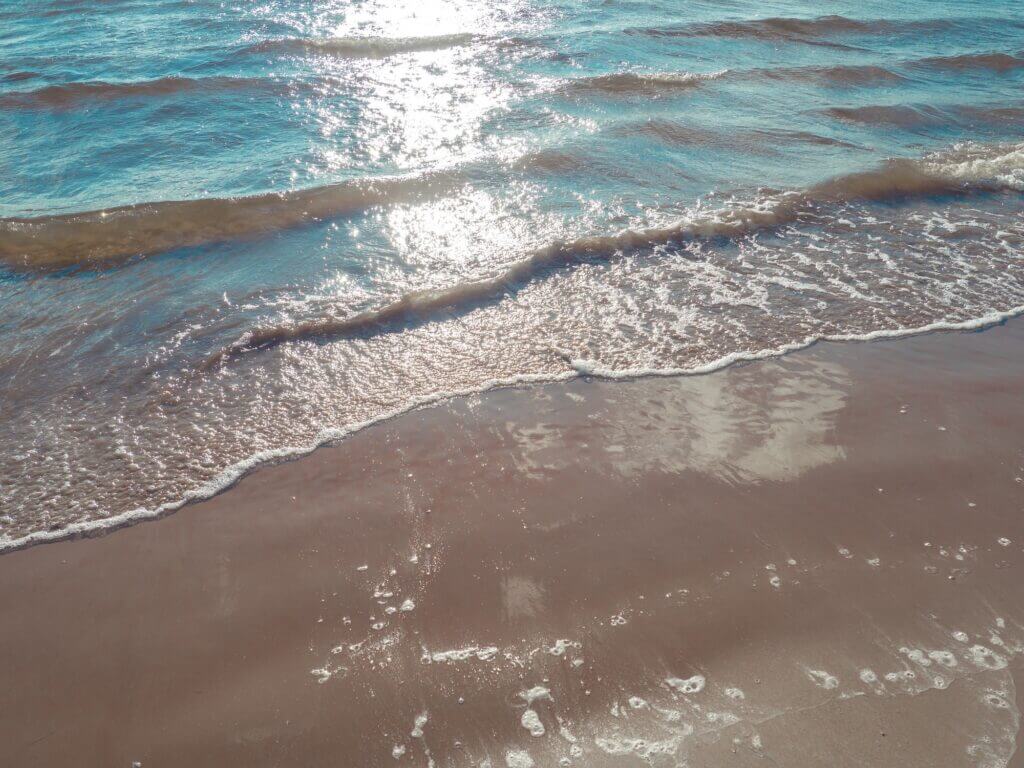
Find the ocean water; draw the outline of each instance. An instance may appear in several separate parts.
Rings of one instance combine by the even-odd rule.
[[[502,384],[588,375],[623,376],[701,371],[831,338],[868,338],[942,327],[975,327],[1022,311],[1024,298],[1024,4],[1009,1],[781,2],[386,0],[211,2],[205,0],[39,0],[0,7],[0,549],[152,517],[217,491],[260,462],[285,458],[427,401]]]

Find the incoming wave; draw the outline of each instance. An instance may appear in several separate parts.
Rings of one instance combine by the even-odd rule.
[[[855,123],[872,126],[895,127],[903,129],[918,129],[947,126],[956,122],[974,127],[985,125],[993,127],[1008,126],[1018,127],[1024,118],[1024,107],[1013,105],[985,106],[953,104],[940,106],[926,105],[872,105],[857,107],[834,107],[824,110],[824,114],[834,119],[849,123]]]
[[[308,51],[321,53],[342,58],[363,59],[380,59],[403,53],[431,51],[463,46],[471,43],[478,39],[476,35],[465,33],[444,35],[400,38],[370,37],[290,38],[284,38],[265,41],[247,48],[242,52],[299,52]]]
[[[861,87],[882,84],[893,84],[905,81],[904,77],[883,67],[874,65],[835,65],[833,66],[813,66],[750,70],[752,74],[771,80],[786,80],[815,82],[834,87]]]
[[[582,92],[595,92],[619,95],[656,95],[661,93],[695,88],[705,82],[719,78],[727,74],[728,69],[709,73],[647,73],[625,72],[570,80],[564,87],[568,90]]]
[[[341,337],[380,332],[390,326],[409,323],[439,312],[467,310],[483,302],[500,298],[550,270],[589,259],[612,257],[619,253],[682,243],[698,239],[736,238],[789,224],[825,205],[863,201],[874,202],[983,191],[1024,191],[1024,143],[995,145],[966,144],[919,159],[893,159],[872,170],[840,176],[801,191],[768,193],[749,203],[730,206],[711,212],[703,212],[667,226],[635,230],[554,243],[539,249],[494,276],[441,289],[412,292],[387,305],[345,318],[326,317],[253,329],[205,361],[200,370],[207,370],[241,353],[286,342],[326,337]]]
[[[633,29],[630,33],[656,37],[710,37],[759,40],[774,42],[791,42],[850,50],[856,50],[856,46],[837,42],[828,38],[841,35],[877,36],[911,32],[938,31],[951,27],[954,21],[942,19],[913,21],[898,21],[882,19],[860,20],[838,15],[830,15],[807,19],[784,17],[691,24],[668,27]]]
[[[8,93],[0,96],[0,108],[28,109],[41,108],[66,109],[82,102],[168,95],[197,91],[208,92],[242,90],[267,90],[284,93],[289,87],[283,82],[266,78],[222,77],[192,78],[182,77],[166,77],[160,79],[119,83],[100,81],[91,81],[47,86],[34,90]]]
[[[439,172],[425,175],[356,181],[290,192],[272,193],[244,197],[152,202],[79,213],[30,218],[0,218],[0,260],[12,266],[40,269],[56,269],[92,264],[105,264],[124,259],[232,239],[262,235],[330,217],[358,212],[373,206],[402,202],[451,189],[460,182],[460,174]]]
[[[918,66],[932,69],[958,71],[979,70],[985,70],[1003,73],[1024,67],[1024,58],[999,52],[995,53],[969,54],[953,56],[934,57],[923,59],[915,63]]]

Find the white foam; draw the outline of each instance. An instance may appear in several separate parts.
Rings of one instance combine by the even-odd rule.
[[[411,599],[407,598],[401,605],[399,609],[403,612],[409,612],[415,610],[415,602]]]
[[[785,344],[769,349],[731,353],[709,363],[688,368],[667,367],[663,368],[642,367],[618,369],[610,369],[595,361],[583,359],[569,359],[569,363],[579,374],[597,378],[616,379],[631,379],[647,377],[661,377],[707,374],[743,362],[750,362],[781,356],[807,348],[821,342],[861,342],[909,337],[939,331],[975,330],[991,326],[1024,314],[1024,305],[1018,305],[1009,310],[993,312],[967,321],[939,321],[911,328],[885,329],[865,333],[829,334],[806,337],[802,340]]]
[[[909,660],[921,666],[926,667],[931,666],[932,662],[925,653],[925,652],[919,649],[913,649],[905,647],[900,647],[900,652],[907,656]]]
[[[594,740],[598,747],[608,754],[615,756],[623,756],[634,754],[647,762],[658,756],[673,756],[677,752],[682,736],[658,741],[649,741],[645,739],[628,737],[615,737],[599,736]],[[693,729],[688,727],[688,731]]]
[[[980,644],[976,644],[966,651],[965,656],[970,661],[976,666],[990,670],[998,670],[1006,668],[1008,663],[1006,658],[1000,654],[985,646]]]
[[[673,677],[666,678],[665,683],[671,688],[679,691],[685,694],[693,694],[701,692],[705,688],[706,682],[706,678],[702,675],[698,674],[686,679],[682,679]]]
[[[807,669],[806,671],[809,678],[818,686],[827,690],[836,689],[839,685],[839,679],[826,671],[820,670]]]
[[[425,711],[416,716],[413,729],[410,733],[411,738],[422,738],[424,734],[423,729],[429,720],[429,713]]]
[[[438,393],[414,398],[407,404],[390,410],[372,418],[343,427],[322,429],[309,443],[260,451],[227,467],[215,476],[188,491],[179,499],[150,508],[142,507],[105,518],[72,523],[60,529],[36,531],[17,538],[0,535],[0,554],[25,548],[39,544],[98,535],[142,522],[161,518],[189,504],[207,500],[232,486],[250,472],[262,465],[298,458],[309,454],[321,446],[344,439],[368,428],[387,422],[412,411],[449,400],[478,394],[500,388],[568,380],[577,377],[578,373],[570,371],[565,373],[527,374],[484,381],[477,387]]]
[[[725,694],[731,699],[739,701],[746,698],[744,691],[742,689],[735,687],[730,687],[725,689]]]
[[[539,737],[545,735],[545,728],[538,715],[533,709],[528,708],[523,713],[521,717],[521,725],[535,737]]]
[[[535,763],[529,753],[523,750],[510,750],[506,752],[505,760],[507,768],[534,768]]]
[[[552,700],[549,689],[543,686],[538,685],[528,690],[519,693],[519,697],[523,699],[529,707],[538,700]]]
[[[566,639],[557,639],[553,645],[547,649],[547,653],[548,653],[554,656],[562,656],[568,649],[577,649],[581,648],[581,644],[579,642]]]
[[[405,745],[395,745],[392,750],[392,757],[397,760],[401,758],[405,754],[406,750]]]
[[[466,661],[472,658],[482,661],[490,661],[498,654],[498,647],[484,647],[470,646],[464,648],[438,652],[424,652],[420,659],[425,663],[453,663]]]

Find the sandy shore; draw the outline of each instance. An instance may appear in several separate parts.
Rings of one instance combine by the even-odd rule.
[[[1024,321],[979,332],[868,344],[830,345],[705,376],[618,382],[585,381],[499,391],[409,414],[300,460],[255,472],[224,494],[165,519],[95,538],[41,546],[0,556],[0,763],[13,766],[264,766],[489,765],[890,766],[1024,765],[1017,750],[1024,622]]]

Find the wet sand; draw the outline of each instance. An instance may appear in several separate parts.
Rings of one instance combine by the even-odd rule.
[[[0,556],[0,764],[16,766],[480,766],[808,766],[1016,766],[1024,620],[1024,321],[977,332],[866,344],[825,344],[776,360],[743,365],[706,376],[615,382],[589,380],[497,391],[411,413],[294,462],[258,470],[220,496],[169,517],[98,538],[45,545]]]

